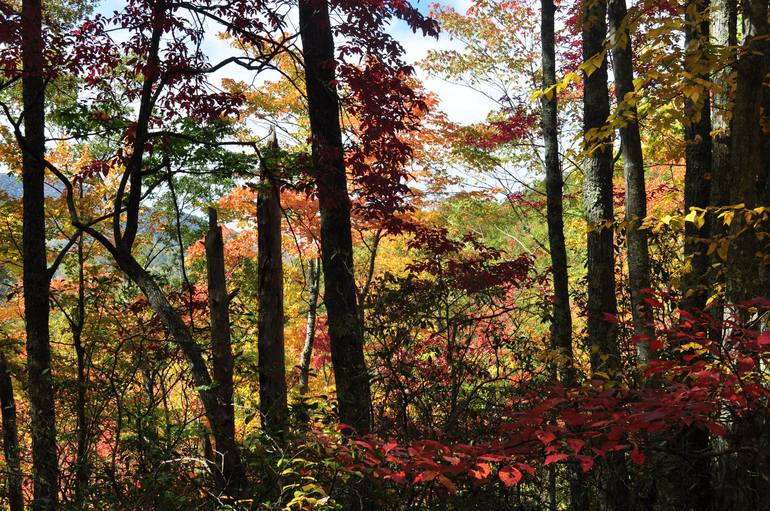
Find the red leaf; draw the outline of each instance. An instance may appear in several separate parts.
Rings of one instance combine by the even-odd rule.
[[[763,346],[770,345],[770,332],[762,332],[757,338],[757,342],[759,346]]]
[[[491,473],[491,469],[488,463],[478,463],[470,472],[471,476],[475,479],[481,480],[487,478]]]
[[[594,464],[594,460],[592,457],[588,456],[579,456],[578,458],[580,462],[580,466],[583,472],[587,472],[592,468]]]
[[[580,451],[585,444],[585,441],[576,438],[572,438],[572,439],[565,440],[568,445],[576,455],[579,454]]]
[[[500,479],[507,488],[516,484],[520,481],[522,477],[522,473],[517,469],[509,466],[500,469],[498,475]]]
[[[427,482],[431,481],[436,478],[439,474],[434,471],[424,471],[416,476],[414,480],[414,484],[417,484],[421,482]]]
[[[547,465],[561,461],[567,459],[569,456],[565,454],[561,453],[557,453],[559,454],[552,454],[546,457],[544,463],[546,465]]]
[[[536,434],[537,436],[543,444],[547,446],[548,445],[556,439],[556,437],[552,432],[548,432],[538,431]]]
[[[644,454],[637,449],[635,448],[631,451],[630,456],[630,458],[638,465],[643,465],[645,462],[646,458]]]

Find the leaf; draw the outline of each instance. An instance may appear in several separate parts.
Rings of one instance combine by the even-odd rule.
[[[472,469],[470,471],[471,476],[475,479],[479,480],[486,479],[491,473],[491,466],[487,463],[479,463]]]
[[[770,332],[762,332],[757,338],[757,343],[761,346],[765,346],[770,345]]]
[[[636,448],[635,448],[631,451],[630,456],[630,458],[638,465],[642,465],[644,464],[646,459],[645,455]]]
[[[580,451],[585,444],[585,441],[576,438],[572,438],[565,441],[568,445],[576,455],[579,454]]]
[[[431,481],[436,478],[439,474],[434,471],[429,470],[420,473],[416,476],[414,480],[414,485],[422,482],[427,482]]]
[[[522,477],[522,473],[517,469],[509,466],[499,469],[498,476],[505,486],[508,487],[512,486],[516,484],[520,481]]]
[[[544,432],[539,430],[536,434],[540,441],[546,446],[553,442],[556,438],[556,437],[552,432],[548,431]]]
[[[565,454],[561,453],[556,453],[558,454],[553,454],[549,455],[545,458],[544,465],[548,465],[562,461],[568,458],[569,456]]]

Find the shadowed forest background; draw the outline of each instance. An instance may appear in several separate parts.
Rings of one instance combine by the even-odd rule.
[[[768,0],[456,0],[430,4],[387,0],[0,0],[0,397],[2,441],[0,505],[12,511],[95,510],[741,510],[770,510],[770,59]]]

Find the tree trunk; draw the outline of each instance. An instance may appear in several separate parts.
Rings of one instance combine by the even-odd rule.
[[[545,152],[544,157],[546,181],[547,222],[554,296],[553,300],[551,334],[551,343],[554,350],[558,350],[564,356],[565,362],[559,365],[558,370],[561,381],[567,388],[576,385],[576,372],[574,366],[572,343],[572,320],[569,297],[568,263],[565,243],[563,217],[563,176],[559,153],[558,124],[558,97],[554,86],[550,97],[546,94],[541,98],[542,118],[541,122]],[[556,84],[555,25],[555,6],[553,0],[541,0],[541,33],[543,77],[542,87],[545,91]],[[574,466],[569,469],[571,509],[585,508],[588,504],[587,488],[578,467]],[[552,467],[549,471],[549,491],[553,510],[556,488],[556,472]]]
[[[621,148],[624,161],[626,239],[627,247],[627,257],[634,329],[639,364],[643,366],[650,360],[649,342],[655,335],[652,312],[645,302],[650,285],[650,265],[647,232],[639,227],[647,214],[644,160],[634,92],[633,51],[631,36],[627,23],[627,12],[625,0],[610,0],[608,10],[613,42],[612,53],[618,116],[622,123],[620,128]]]
[[[300,360],[300,392],[303,396],[309,389],[310,364],[315,334],[320,280],[320,274],[319,261],[316,259],[311,259],[308,263],[308,267],[306,281],[308,288],[308,307],[306,323],[306,331],[305,340]]]
[[[731,171],[730,204],[743,204],[747,210],[768,205],[762,201],[764,195],[766,162],[763,158],[763,135],[761,122],[768,54],[770,50],[768,39],[768,0],[747,0],[742,3],[743,35],[744,39],[736,66],[737,74],[735,99],[732,118]],[[736,447],[739,451],[737,458],[738,505],[740,509],[764,510],[768,508],[767,495],[770,490],[764,465],[766,453],[761,447],[767,436],[767,417],[754,413],[739,418],[734,426]],[[731,225],[726,280],[727,300],[732,303],[737,303],[766,294],[768,290],[761,288],[762,258],[756,255],[760,249],[757,234],[766,232],[766,226],[753,224],[745,219],[741,211],[737,211]],[[749,319],[747,314],[743,314],[745,320]]]
[[[258,335],[260,402],[260,410],[263,427],[269,433],[281,438],[287,430],[287,390],[285,373],[284,319],[282,249],[280,191],[278,183],[267,164],[263,162],[261,176],[257,209],[258,225],[258,270],[259,310]],[[275,137],[268,148],[274,152],[279,148]]]
[[[42,25],[42,10],[40,0],[22,0],[22,57],[24,72],[22,81],[24,114],[24,138],[22,142],[23,178],[23,276],[28,372],[28,391],[30,402],[34,498],[32,505],[35,511],[54,510],[57,505],[58,471],[54,404],[49,336],[49,279],[47,265],[44,192],[45,148],[45,88]]]
[[[568,387],[575,385],[575,370],[573,366],[572,333],[572,320],[569,299],[568,267],[563,225],[563,178],[559,155],[557,104],[557,93],[552,89],[550,98],[542,96],[542,126],[545,150],[545,162],[548,234],[551,259],[554,294],[551,335],[553,347],[561,352],[567,361],[559,368],[562,382]],[[542,16],[541,27],[543,78],[543,88],[548,89],[556,84],[556,72],[554,30],[555,7],[553,0],[542,0]]]
[[[363,346],[363,330],[358,312],[353,267],[350,213],[351,205],[347,190],[340,122],[339,100],[334,82],[336,78],[334,44],[327,0],[299,0],[299,12],[312,140],[312,155],[321,215],[321,243],[324,278],[324,301],[327,310],[332,359],[338,398],[340,421],[354,428],[359,433],[367,433],[371,427],[371,399],[368,374],[365,362]]]
[[[711,76],[714,86],[712,120],[712,164],[710,194],[710,206],[720,208],[730,205],[730,156],[731,134],[730,122],[731,110],[731,76],[734,72],[734,67],[730,65],[717,71]],[[730,49],[737,45],[737,9],[736,0],[713,0],[711,14],[711,42],[719,51],[733,53]],[[710,312],[715,319],[722,320],[724,315],[724,273],[715,271],[709,280],[709,295],[717,295],[718,299],[710,308]],[[726,239],[728,230],[721,219],[713,211],[709,218],[708,234],[713,243]],[[710,264],[724,266],[719,253],[715,252],[709,259]],[[721,337],[723,332],[712,332],[717,337]]]
[[[768,7],[767,0],[748,0],[743,3],[744,42],[741,55],[736,64],[737,73],[736,90],[732,121],[731,171],[730,204],[744,204],[747,210],[759,206],[760,195],[758,190],[764,173],[762,146],[761,110],[763,94],[763,83],[766,73],[766,55],[770,46],[766,39],[768,32],[767,15]],[[757,251],[757,229],[745,221],[744,216],[738,211],[730,227],[731,240],[728,256],[726,287],[728,301],[735,303],[761,295],[766,290],[758,289],[759,259],[755,255]]]
[[[588,339],[591,350],[591,365],[594,372],[615,373],[621,368],[614,319],[617,313],[615,290],[614,257],[613,244],[614,240],[612,183],[613,173],[611,139],[597,139],[597,131],[606,125],[609,114],[609,100],[606,59],[602,59],[601,66],[584,79],[583,114],[584,118],[585,148],[589,155],[584,177],[584,203],[588,228],[587,244],[588,318]],[[583,23],[583,59],[587,61],[601,52],[606,34],[606,0],[586,2]]]
[[[7,474],[6,482],[7,486],[7,495],[10,511],[24,511],[24,503],[22,489],[22,477],[20,465],[16,408],[12,381],[9,368],[4,355],[0,353],[0,405],[2,412],[3,445]]]
[[[215,467],[221,467],[222,484],[224,488],[231,486],[239,493],[245,490],[245,470],[242,464],[239,448],[235,439],[235,418],[233,398],[234,386],[233,382],[234,362],[232,351],[229,307],[231,298],[227,291],[225,271],[224,246],[221,228],[218,224],[216,210],[209,207],[209,228],[205,240],[208,294],[209,301],[212,363],[213,397],[216,401],[218,424],[214,429],[216,448],[214,456]]]
[[[685,126],[685,150],[686,166],[684,198],[684,208],[686,214],[693,208],[705,208],[709,205],[710,195],[710,175],[712,167],[711,114],[708,89],[702,88],[699,96],[695,102],[690,98],[685,98],[685,114],[689,122]],[[692,222],[686,222],[685,227],[684,257],[690,268],[682,278],[682,308],[687,309],[704,309],[707,297],[707,275],[709,264],[706,245],[702,240],[708,237],[707,229],[698,229]],[[686,50],[684,67],[692,76],[693,86],[698,87],[697,80],[709,80],[705,49],[709,38],[708,0],[688,0],[686,7],[685,32],[685,42]]]
[[[710,178],[712,166],[711,115],[709,92],[704,87],[696,101],[689,97],[685,99],[685,113],[689,122],[685,126],[685,149],[686,167],[684,197],[684,208],[687,213],[693,208],[708,208],[710,197]],[[709,448],[709,435],[707,430],[693,426],[684,428],[679,438],[675,441],[678,457],[669,476],[673,487],[675,505],[682,509],[707,510],[713,507],[713,493],[710,474],[711,470],[708,458],[703,455]],[[686,222],[685,228],[684,259],[689,266],[682,279],[682,294],[681,309],[700,310],[705,307],[707,297],[709,261],[706,244],[702,241],[708,237],[708,227],[699,229],[692,222]],[[688,0],[685,6],[685,54],[684,67],[692,76],[693,85],[697,86],[697,80],[709,80],[705,50],[709,39],[708,0]]]
[[[596,377],[617,377],[621,367],[615,320],[617,309],[615,293],[614,255],[613,168],[611,139],[600,137],[599,132],[607,123],[610,111],[606,59],[602,58],[601,62],[593,72],[585,76],[583,102],[584,148],[589,155],[584,175],[584,201],[588,231],[587,238],[587,323],[591,368]],[[602,52],[607,32],[606,17],[607,7],[606,0],[594,0],[584,3],[582,22],[582,45],[584,62],[594,58]],[[604,487],[601,497],[603,509],[612,510],[626,509],[629,499],[624,457],[622,453],[615,453],[608,456],[601,471]]]

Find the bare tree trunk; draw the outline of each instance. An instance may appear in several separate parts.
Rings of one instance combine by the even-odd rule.
[[[743,4],[743,26],[744,41],[741,55],[736,64],[737,74],[735,99],[732,117],[731,175],[730,200],[732,204],[744,204],[746,208],[751,209],[758,206],[760,181],[764,173],[762,146],[761,110],[763,94],[763,84],[766,74],[766,56],[770,46],[766,39],[768,32],[767,17],[768,7],[767,0],[746,0]],[[736,214],[730,228],[732,238],[728,255],[726,286],[728,300],[735,303],[761,295],[766,290],[758,289],[759,258],[755,255],[757,251],[757,229],[746,222],[742,214]]]
[[[32,505],[35,511],[53,510],[57,507],[58,471],[54,404],[49,333],[49,278],[47,265],[44,188],[45,152],[45,88],[42,25],[42,10],[40,0],[22,0],[22,57],[24,72],[22,81],[24,114],[24,138],[22,142],[23,176],[23,275],[28,371],[28,392],[30,400],[34,497]]]
[[[613,188],[612,139],[600,139],[597,134],[607,123],[610,112],[607,65],[604,57],[593,72],[585,75],[583,102],[584,147],[588,152],[588,160],[584,175],[584,201],[588,231],[587,240],[587,323],[591,368],[595,376],[606,374],[610,378],[617,377],[621,368],[620,354],[617,343],[615,282]],[[583,61],[594,59],[602,52],[607,32],[606,16],[607,10],[606,0],[590,0],[583,3],[582,28]],[[602,465],[602,477],[605,488],[601,493],[602,509],[621,510],[627,507],[629,499],[624,456],[620,453],[613,453]]]
[[[562,383],[567,387],[575,386],[577,380],[574,366],[572,342],[572,320],[569,296],[568,264],[564,234],[563,211],[563,176],[559,153],[558,124],[558,99],[556,89],[555,20],[556,9],[553,0],[541,0],[541,33],[543,77],[543,90],[553,87],[550,97],[546,93],[541,100],[542,117],[541,121],[545,151],[544,155],[546,182],[547,222],[554,296],[553,301],[551,331],[551,343],[554,349],[560,351],[566,360],[557,368]],[[582,509],[588,506],[588,492],[579,468],[575,466],[569,469],[571,509]],[[552,509],[555,509],[557,473],[552,466],[549,471],[549,491]]]
[[[316,259],[311,259],[308,263],[306,282],[308,289],[308,307],[306,323],[306,332],[304,344],[300,360],[300,392],[303,396],[309,389],[310,364],[315,334],[320,281],[320,262]]]
[[[710,200],[710,175],[712,168],[711,113],[708,89],[704,89],[696,100],[685,98],[685,112],[689,122],[685,127],[685,148],[686,167],[684,197],[684,208],[687,213],[693,208],[707,208]],[[707,510],[712,508],[714,495],[711,483],[709,459],[703,454],[709,450],[709,434],[705,429],[693,426],[684,428],[679,438],[675,440],[680,459],[675,462],[670,476],[674,493],[674,504],[682,509]],[[685,225],[684,257],[690,266],[682,279],[682,296],[681,307],[686,310],[699,310],[704,309],[707,297],[709,260],[704,239],[708,237],[708,227],[700,229],[688,221]],[[708,65],[705,51],[709,40],[708,0],[688,0],[685,5],[685,70],[692,74],[693,83],[697,85],[697,79],[709,80]]]
[[[601,66],[584,79],[583,116],[586,136],[585,149],[590,152],[584,177],[584,202],[588,227],[587,279],[588,283],[588,339],[591,350],[591,369],[596,372],[617,372],[620,368],[620,363],[616,328],[613,319],[617,313],[615,290],[614,257],[613,245],[614,239],[612,185],[613,172],[611,140],[587,139],[590,135],[603,127],[609,118],[609,100],[606,59],[602,59]],[[602,52],[606,31],[606,0],[592,0],[586,3],[583,21],[583,59],[587,61]]]
[[[8,365],[4,355],[0,353],[0,405],[2,412],[3,446],[7,472],[6,476],[7,494],[10,511],[24,511],[24,502],[22,490],[22,477],[20,464],[17,421],[15,400],[13,392],[13,385]]]
[[[359,433],[367,433],[371,427],[371,399],[368,374],[363,351],[363,329],[358,312],[353,266],[350,213],[351,205],[348,193],[343,155],[339,100],[334,82],[336,78],[334,44],[327,0],[299,0],[300,23],[312,140],[312,154],[321,215],[321,242],[324,279],[324,302],[327,308],[331,350],[341,422],[353,427]]]
[[[554,294],[551,335],[553,347],[561,351],[567,361],[559,368],[562,381],[567,387],[575,385],[575,370],[573,366],[572,333],[572,321],[569,298],[568,267],[563,224],[563,179],[559,153],[557,105],[557,91],[552,90],[550,99],[546,95],[542,99],[542,128],[544,136],[548,233],[551,258]],[[541,38],[542,42],[543,88],[548,89],[556,84],[556,64],[554,34],[554,26],[555,8],[553,0],[542,0]]]
[[[267,164],[263,162],[262,167],[257,210],[258,224],[258,265],[259,313],[258,336],[260,399],[260,410],[263,427],[271,434],[281,438],[286,431],[288,414],[285,369],[283,280],[280,191],[278,183]],[[268,148],[275,152],[278,148],[277,141],[274,137]]]
[[[704,88],[696,101],[686,97],[685,104],[686,117],[690,121],[685,127],[685,150],[686,166],[684,200],[684,206],[686,214],[692,208],[707,208],[710,200],[710,173],[712,168],[711,149],[711,113],[708,90]],[[709,264],[705,242],[701,241],[708,237],[707,229],[698,229],[692,222],[686,222],[685,227],[685,240],[684,255],[689,264],[689,270],[682,279],[683,309],[703,309],[707,298],[707,273]],[[707,16],[708,0],[688,0],[686,5],[685,34],[685,45],[687,49],[684,66],[693,76],[693,83],[697,86],[697,79],[709,80],[705,50],[709,35],[709,22]]]
[[[637,337],[637,356],[640,365],[645,365],[650,358],[649,343],[655,334],[651,309],[645,303],[646,294],[650,287],[650,263],[647,234],[640,226],[647,214],[647,202],[643,153],[634,92],[633,51],[631,35],[628,27],[627,12],[625,0],[610,0],[608,12],[613,41],[612,51],[616,98],[618,107],[618,117],[624,123],[620,129],[621,147],[624,160],[625,194],[625,210],[627,254],[634,332]]]
[[[732,116],[731,173],[730,204],[743,204],[747,210],[768,205],[763,202],[767,165],[763,152],[762,108],[765,100],[764,83],[768,70],[767,64],[769,49],[768,0],[745,0],[742,4],[743,40],[736,66],[737,73],[735,98]],[[757,412],[738,418],[734,427],[737,455],[738,509],[768,510],[767,496],[770,489],[767,478],[766,453],[761,447],[767,437],[767,417]],[[766,225],[757,225],[747,221],[741,211],[737,212],[730,227],[730,244],[728,252],[726,283],[727,300],[732,303],[737,303],[766,294],[767,290],[761,288],[762,258],[756,255],[760,249],[757,234],[766,231]]]
[[[730,205],[730,162],[731,130],[730,126],[732,81],[730,77],[734,72],[734,67],[730,65],[722,69],[718,69],[711,77],[714,85],[712,119],[712,164],[709,206],[719,208]],[[730,49],[737,46],[737,9],[736,0],[713,0],[711,14],[711,42],[719,51],[733,53]],[[724,317],[724,273],[714,271],[709,280],[709,295],[720,293],[717,301],[711,305],[710,312],[715,319],[720,320]],[[712,241],[717,242],[725,238],[728,230],[721,219],[715,214],[710,214],[708,232]],[[719,264],[723,267],[719,252],[714,252],[709,261],[712,266]],[[721,337],[723,332],[714,332],[714,336]]]
[[[227,291],[225,270],[224,247],[221,228],[218,224],[217,213],[214,208],[208,208],[209,228],[205,241],[207,268],[207,277],[210,319],[212,363],[213,397],[216,401],[218,424],[214,427],[215,445],[214,461],[221,470],[223,488],[232,487],[239,493],[245,490],[246,481],[245,470],[242,464],[239,447],[235,439],[235,418],[233,398],[234,386],[233,380],[234,362],[232,351],[229,307],[231,298]]]

